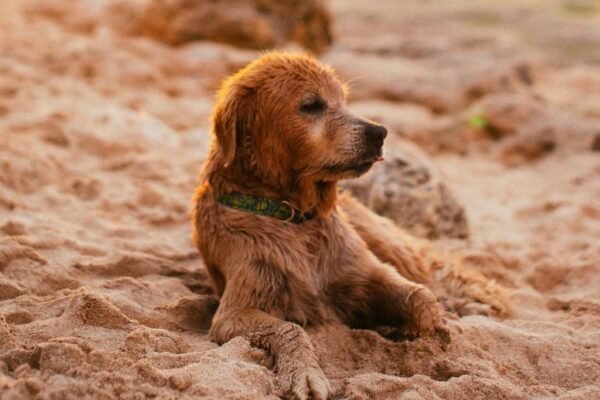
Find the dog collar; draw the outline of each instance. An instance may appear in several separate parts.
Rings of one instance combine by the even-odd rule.
[[[231,208],[252,213],[259,215],[273,217],[287,222],[300,223],[313,218],[314,214],[309,212],[303,213],[291,206],[289,202],[272,200],[236,192],[224,194],[219,200],[218,198],[219,203]]]

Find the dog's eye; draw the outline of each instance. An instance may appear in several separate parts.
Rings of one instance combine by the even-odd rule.
[[[319,99],[316,99],[311,101],[300,106],[300,111],[304,112],[305,113],[318,113],[324,110],[325,110],[326,106],[325,102]]]

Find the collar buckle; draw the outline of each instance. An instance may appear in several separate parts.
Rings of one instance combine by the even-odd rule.
[[[289,222],[293,221],[296,216],[296,209],[292,207],[290,203],[288,201],[284,200],[280,202],[282,203],[280,204],[285,204],[290,210],[291,214],[289,215],[291,216],[284,220],[284,221]]]

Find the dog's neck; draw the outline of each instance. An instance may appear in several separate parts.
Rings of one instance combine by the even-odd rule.
[[[246,163],[236,160],[229,165],[225,167],[221,156],[215,145],[211,147],[201,177],[202,181],[208,182],[216,196],[222,196],[227,193],[237,192],[273,200],[286,201],[299,211],[303,213],[309,212],[320,217],[326,217],[335,207],[337,196],[337,181],[319,181],[311,176],[294,176],[290,172],[290,176],[260,176],[255,168],[250,168]]]

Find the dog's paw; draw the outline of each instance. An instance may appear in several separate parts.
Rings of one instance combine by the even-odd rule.
[[[287,398],[295,400],[326,400],[330,391],[330,385],[322,370],[317,367],[310,367],[305,367],[299,368],[290,373],[288,377],[283,377],[283,380],[287,381],[289,386],[288,394]]]
[[[409,336],[417,337],[422,336],[429,336],[437,333],[442,337],[449,338],[449,332],[443,320],[440,307],[434,294],[427,288],[421,286],[416,288],[407,296],[405,309],[408,310],[406,331]]]

